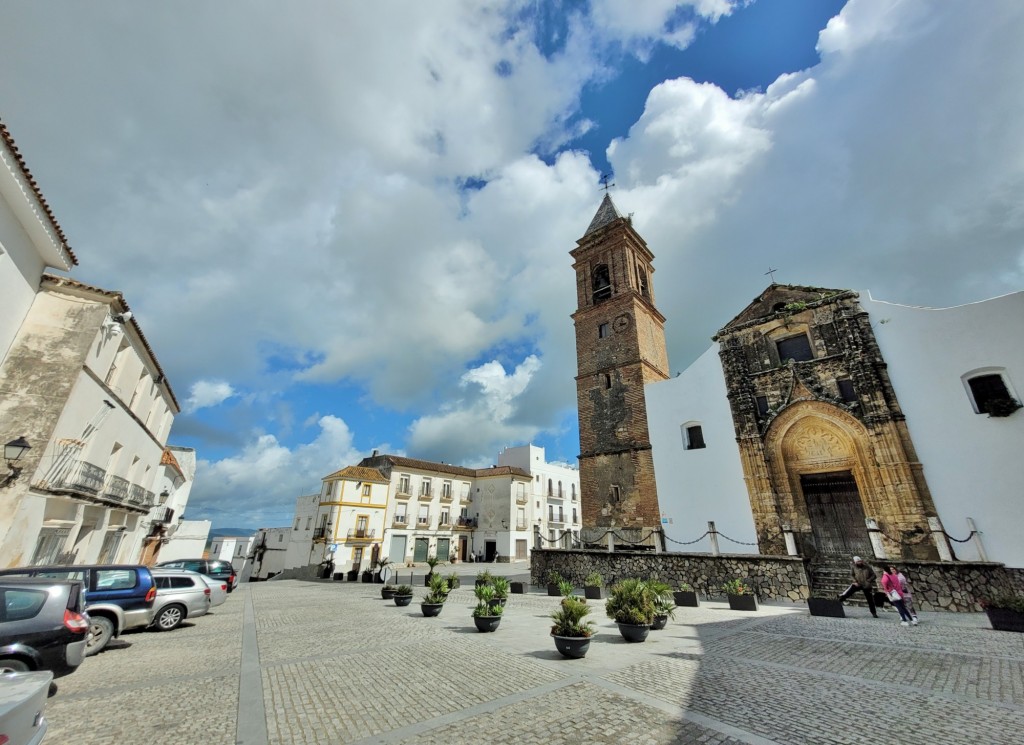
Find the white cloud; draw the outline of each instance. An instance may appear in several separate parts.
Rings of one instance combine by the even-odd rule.
[[[216,406],[236,395],[236,391],[228,382],[221,380],[198,380],[191,386],[189,398],[185,401],[184,412],[192,413],[200,409]]]

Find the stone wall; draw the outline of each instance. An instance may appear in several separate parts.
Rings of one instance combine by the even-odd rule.
[[[553,569],[578,586],[582,586],[585,577],[593,571],[601,574],[607,586],[627,577],[656,577],[675,587],[687,582],[702,596],[723,596],[721,586],[730,579],[746,578],[760,599],[800,601],[809,595],[808,578],[801,558],[784,556],[724,555],[673,553],[656,554],[651,552],[534,549],[532,553],[531,582],[536,585],[545,585],[547,573]]]
[[[593,571],[601,574],[607,586],[627,577],[656,577],[675,587],[687,582],[704,597],[724,597],[721,588],[726,581],[736,578],[746,578],[760,600],[787,600],[800,603],[809,596],[808,578],[802,558],[785,556],[722,555],[581,550],[534,549],[532,553],[531,584],[545,585],[548,572],[554,570],[578,586],[582,586],[585,577]],[[999,592],[1014,592],[1024,595],[1024,569],[1008,568],[1001,564],[974,562],[939,562],[903,560],[898,564],[910,582],[916,609],[926,611],[978,612],[982,610],[981,600]]]

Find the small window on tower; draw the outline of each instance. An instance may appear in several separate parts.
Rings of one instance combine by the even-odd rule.
[[[606,373],[603,376],[604,388],[607,390],[612,387],[611,375]]]
[[[598,337],[602,339],[608,337],[609,333],[609,323],[603,323],[599,324],[598,331]]]
[[[637,271],[638,289],[642,297],[649,299],[649,293],[647,273],[644,268],[637,266]]]
[[[618,503],[621,499],[621,491],[619,485],[614,484],[610,486],[610,495],[612,503]]]
[[[595,304],[604,300],[609,299],[612,295],[612,291],[609,270],[607,264],[599,264],[594,267],[592,284],[593,290],[593,301]]]
[[[853,403],[857,401],[856,393],[852,381],[848,379],[841,379],[836,381],[840,399],[847,403]]]
[[[702,449],[706,448],[701,425],[692,425],[686,427],[686,450]]]
[[[767,396],[759,396],[755,398],[758,414],[758,418],[763,419],[767,416],[769,410]]]

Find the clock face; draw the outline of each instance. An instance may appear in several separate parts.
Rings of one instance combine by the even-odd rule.
[[[615,331],[622,332],[629,328],[632,320],[630,315],[627,313],[616,317],[613,322],[613,327]]]

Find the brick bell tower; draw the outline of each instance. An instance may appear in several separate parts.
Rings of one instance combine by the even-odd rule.
[[[654,306],[652,253],[641,236],[633,229],[631,218],[621,216],[607,192],[586,232],[572,252],[577,284],[577,311],[573,314],[578,364],[577,389],[580,441],[580,473],[583,528],[618,527],[648,529],[661,527],[646,409],[644,384],[667,379],[669,370],[664,332],[665,317]]]

